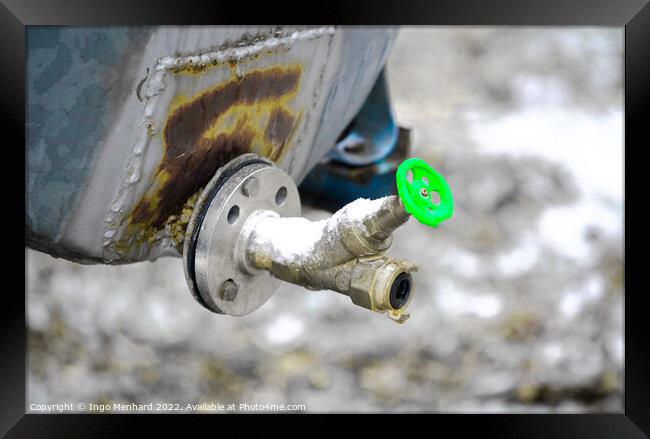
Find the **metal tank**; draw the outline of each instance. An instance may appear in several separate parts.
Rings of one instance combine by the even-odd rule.
[[[253,152],[270,159],[298,183],[334,147],[339,136],[358,113],[381,72],[396,35],[395,27],[228,27],[218,26],[104,27],[66,27],[34,26],[27,27],[27,111],[26,234],[29,247],[82,263],[121,264],[181,254],[186,226],[199,193],[220,167],[237,156]]]

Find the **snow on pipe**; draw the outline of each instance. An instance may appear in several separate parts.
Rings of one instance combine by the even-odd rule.
[[[243,249],[240,262],[244,269],[251,274],[264,270],[270,272],[274,277],[315,290],[330,289],[350,296],[353,303],[378,312],[387,312],[390,318],[401,324],[410,316],[405,310],[413,295],[413,285],[410,273],[418,269],[413,263],[388,257],[383,254],[392,244],[392,232],[410,218],[397,196],[389,196],[375,200],[359,199],[343,207],[329,218],[313,222],[302,217],[281,217],[273,211],[261,210],[250,216],[241,231],[239,248]]]

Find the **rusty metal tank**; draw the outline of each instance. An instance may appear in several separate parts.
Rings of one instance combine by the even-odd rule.
[[[84,263],[128,263],[181,254],[186,226],[199,193],[219,167],[240,155],[253,152],[269,158],[299,183],[332,147],[359,110],[381,72],[396,36],[396,29],[385,27],[239,27],[195,26],[128,27],[53,27],[33,26],[27,28],[27,100],[26,239],[29,246],[52,255]]]

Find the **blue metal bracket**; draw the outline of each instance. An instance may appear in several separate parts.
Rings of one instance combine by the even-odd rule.
[[[353,166],[363,166],[378,162],[388,156],[396,146],[398,135],[398,128],[395,122],[391,108],[388,87],[385,73],[383,69],[361,109],[327,157],[339,162]]]

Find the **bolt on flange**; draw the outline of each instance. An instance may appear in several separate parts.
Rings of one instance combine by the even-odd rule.
[[[250,216],[261,210],[272,212],[281,216],[298,216],[301,212],[299,195],[293,179],[269,160],[255,154],[246,154],[236,158],[219,169],[200,195],[187,228],[183,254],[186,280],[195,299],[205,307],[215,312],[233,315],[245,315],[255,310],[268,300],[282,282],[261,270],[252,273],[244,269],[242,259],[237,257],[240,234]],[[285,198],[281,204],[275,202],[277,191],[283,192]]]

